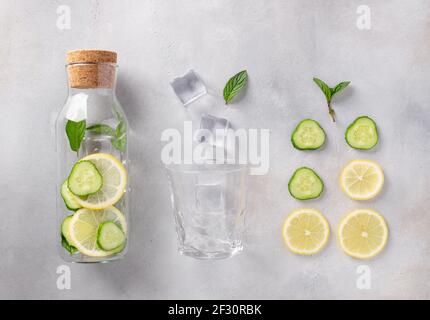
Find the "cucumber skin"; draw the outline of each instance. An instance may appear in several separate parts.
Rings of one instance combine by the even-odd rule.
[[[296,199],[299,200],[309,200],[319,198],[320,196],[324,190],[325,186],[323,181],[317,173],[312,169],[308,167],[301,167],[297,169],[296,169],[293,174],[289,181],[288,185],[288,189],[291,196]],[[296,197],[291,191],[291,184],[294,179],[294,178],[299,171],[303,169],[306,169],[311,170],[320,181],[322,185],[321,191],[320,192],[317,196],[313,197],[303,197],[305,198]]]
[[[81,208],[83,207],[80,206],[76,208],[72,207],[69,206],[68,201],[64,196],[62,191],[62,187],[63,187],[64,183],[67,183],[68,185],[67,178],[63,183],[63,184],[61,188],[60,189],[60,194],[64,202],[66,207],[67,207],[67,209],[75,212]],[[69,192],[71,192],[70,189]]]
[[[357,118],[346,128],[344,136],[345,140],[350,147],[357,150],[369,150],[373,148],[378,144],[379,140],[379,135],[376,123],[373,119],[368,116],[361,116]],[[363,148],[352,146],[349,142],[347,138],[347,135],[350,129],[355,125],[357,121],[361,120],[362,119],[366,119],[370,120],[373,124],[375,128],[376,136],[376,140],[374,144],[371,147],[367,148]]]
[[[81,160],[77,162],[76,162],[72,168],[72,169],[67,179],[68,183],[68,187],[71,193],[79,197],[85,197],[96,193],[102,189],[103,185],[103,178],[101,174],[97,168],[91,161],[87,160]],[[85,162],[86,162],[91,164],[97,172],[99,175],[102,182],[100,185],[99,189],[96,191],[91,193],[78,195],[74,193],[70,190],[70,184],[69,180],[76,166],[84,162]]]
[[[113,254],[118,254],[122,252],[125,248],[127,245],[127,239],[125,239],[124,243],[115,249],[110,251],[110,252],[113,256]]]
[[[61,244],[63,248],[71,254],[76,254],[74,253],[78,252],[78,249],[73,246],[69,244],[63,235],[61,235]]]
[[[294,130],[291,135],[291,137],[290,139],[292,144],[295,149],[303,151],[304,150],[315,150],[319,149],[325,144],[326,138],[326,134],[324,130],[321,126],[318,121],[311,119],[305,119],[299,122],[299,123]],[[302,148],[297,145],[294,141],[293,136],[294,138],[294,135],[299,128],[302,123],[306,121],[311,121],[317,125],[322,131],[324,135],[324,140],[322,144],[318,147],[314,148]]]
[[[65,222],[68,220],[70,220],[73,216],[74,215],[70,215],[65,218],[63,220],[61,224],[61,234],[67,241],[69,244],[69,240],[68,240],[66,235],[63,231],[63,227]]]
[[[78,252],[78,249],[69,243],[63,231],[63,225],[66,220],[66,219],[70,219],[73,215],[68,215],[63,221],[61,225],[61,244],[65,250],[69,252],[71,254]]]
[[[115,254],[121,252],[125,247],[125,245],[127,241],[126,236],[120,227],[117,226],[114,222],[110,221],[106,221],[99,225],[97,233],[97,244],[99,248],[105,251],[110,252],[113,254]],[[103,245],[99,242],[100,235],[101,229],[102,229],[104,225],[109,224],[113,223],[123,234],[124,236],[124,240],[121,244],[114,248],[109,250],[104,249]],[[122,250],[117,250],[120,249]]]

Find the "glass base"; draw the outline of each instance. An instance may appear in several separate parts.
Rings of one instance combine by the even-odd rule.
[[[238,254],[243,251],[243,245],[239,245],[235,247],[228,251],[219,251],[207,252],[203,252],[194,248],[184,247],[179,247],[178,250],[180,254],[186,256],[191,257],[195,259],[206,260],[217,260],[226,259],[234,256]]]
[[[80,260],[70,261],[70,263],[81,264],[106,264],[121,260],[123,259],[122,255],[121,257],[109,258],[110,259],[100,260]]]
[[[120,253],[105,257],[91,257],[83,255],[79,253],[77,253],[72,255],[68,253],[62,248],[60,248],[60,256],[65,263],[87,264],[109,263],[123,259],[127,251],[127,249],[125,249]]]

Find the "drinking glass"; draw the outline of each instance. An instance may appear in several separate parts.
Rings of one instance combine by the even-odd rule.
[[[223,164],[198,164],[194,165],[166,165],[168,179],[171,192],[171,199],[176,229],[179,245],[179,252],[184,255],[199,259],[220,259],[230,257],[242,251],[243,247],[242,242],[246,203],[246,193],[248,170],[246,166]]]

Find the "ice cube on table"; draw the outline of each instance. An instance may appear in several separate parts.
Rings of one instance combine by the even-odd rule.
[[[223,210],[225,206],[225,202],[224,198],[223,189],[220,184],[197,184],[195,187],[195,207],[198,212],[218,212]]]
[[[208,114],[202,114],[200,124],[200,129],[196,137],[197,142],[202,143],[206,143],[210,145],[218,146],[223,147],[225,146],[225,141],[228,131],[231,127],[229,121],[223,118],[219,118]]]
[[[170,84],[178,98],[179,98],[183,105],[186,106],[207,93],[206,86],[197,74],[193,70],[189,70],[187,73],[180,77],[173,79]]]

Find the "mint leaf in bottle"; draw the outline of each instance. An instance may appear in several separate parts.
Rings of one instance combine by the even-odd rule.
[[[68,120],[66,124],[66,128],[65,128],[69,143],[72,150],[77,152],[79,149],[82,141],[85,135],[86,125],[86,120],[82,120],[78,122],[72,121],[73,120]]]

